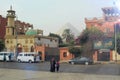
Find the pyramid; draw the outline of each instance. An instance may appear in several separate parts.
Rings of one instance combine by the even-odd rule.
[[[68,23],[67,23],[59,29],[56,33],[57,34],[61,36],[62,35],[64,30],[66,29],[70,29],[71,33],[75,36],[75,38],[80,35],[80,33],[72,24]]]

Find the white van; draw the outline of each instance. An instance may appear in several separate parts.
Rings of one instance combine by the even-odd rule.
[[[0,61],[15,61],[15,59],[14,52],[0,52]]]
[[[35,52],[22,52],[18,54],[17,59],[18,62],[29,62],[30,63],[35,62],[39,62],[40,60],[39,56],[34,56],[38,54]]]

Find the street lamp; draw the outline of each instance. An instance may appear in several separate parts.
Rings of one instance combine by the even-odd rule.
[[[114,27],[114,31],[115,39],[114,37],[115,41],[115,62],[117,62],[117,37],[116,32],[117,22],[115,22]],[[118,13],[120,10],[120,1],[116,0],[115,0],[113,4],[116,8],[117,6],[118,11],[117,9]],[[117,21],[118,21],[118,20],[117,19]]]
[[[115,60],[117,63],[117,42],[116,29],[116,24],[115,22],[114,28],[115,40]]]
[[[17,23],[18,17],[16,15],[16,22],[15,27],[15,31],[16,43],[16,55],[15,53],[16,57],[17,59],[18,51],[18,40],[17,27],[18,26]]]

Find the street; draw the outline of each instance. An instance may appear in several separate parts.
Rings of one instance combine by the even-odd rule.
[[[92,80],[109,80],[107,79],[112,80],[119,80],[120,76],[120,64],[103,64],[87,65],[73,65],[66,63],[61,63],[60,66],[60,70],[57,74],[57,72],[53,73],[49,72],[49,62],[37,63],[25,63],[9,62],[0,62],[0,79],[3,80],[9,79],[10,80],[56,80],[54,79],[59,80],[67,80],[67,79],[71,80],[75,79],[73,80],[89,80],[89,78],[90,76]],[[37,79],[32,79],[35,78]]]

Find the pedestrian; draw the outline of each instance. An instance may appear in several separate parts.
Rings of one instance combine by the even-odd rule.
[[[34,62],[36,62],[36,55],[34,53]]]
[[[56,71],[58,72],[59,71],[60,63],[58,60],[56,63]]]
[[[6,54],[4,54],[3,60],[6,61]]]
[[[55,72],[55,65],[56,63],[54,57],[53,57],[50,62],[50,70],[51,72]]]
[[[11,61],[11,58],[12,54],[10,53],[8,57],[9,57],[9,61]]]

